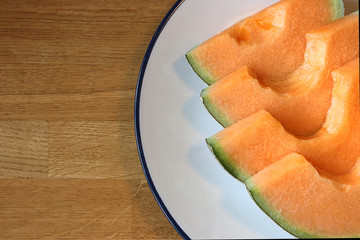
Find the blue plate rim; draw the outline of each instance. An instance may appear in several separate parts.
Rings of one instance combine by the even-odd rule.
[[[165,16],[158,27],[153,36],[149,44],[142,62],[138,78],[135,95],[134,118],[134,122],[136,142],[138,150],[138,153],[143,170],[149,186],[157,202],[164,214],[175,229],[183,239],[191,239],[184,231],[176,221],[167,208],[165,204],[161,198],[157,190],[155,185],[152,180],[146,161],[142,145],[140,123],[140,104],[142,85],[147,65],[152,52],[154,46],[163,29],[164,29],[167,23],[175,12],[185,0],[177,0],[175,4],[171,8]]]

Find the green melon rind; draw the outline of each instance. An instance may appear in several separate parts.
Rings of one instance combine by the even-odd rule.
[[[264,212],[272,219],[282,228],[286,231],[295,236],[299,238],[340,238],[338,237],[345,238],[352,238],[356,239],[360,238],[360,234],[353,235],[347,236],[329,236],[313,233],[305,230],[298,227],[294,224],[290,223],[279,211],[275,209],[267,199],[263,197],[261,193],[257,187],[253,182],[251,177],[247,179],[246,178],[245,183],[246,187],[251,196],[260,208]]]
[[[214,105],[212,100],[210,98],[208,93],[210,89],[210,87],[203,89],[200,95],[202,99],[204,105],[208,111],[213,117],[216,120],[224,127],[226,127],[232,124],[233,121],[228,118],[221,110]]]
[[[229,156],[224,152],[222,147],[215,135],[212,136],[206,139],[206,142],[209,148],[212,152],[216,158],[221,164],[227,172],[228,172],[234,177],[242,182],[243,182],[249,177],[250,177],[243,169],[239,168]]]
[[[252,178],[248,178],[245,182],[246,187],[251,196],[259,207],[272,219],[282,228],[291,234],[299,238],[322,238],[322,236],[311,233],[308,232],[295,226],[295,225],[290,223],[279,211],[272,207],[270,203],[264,198],[263,197],[261,193],[257,188],[257,186],[253,183]]]
[[[330,4],[332,11],[332,20],[335,20],[344,16],[345,8],[344,9],[344,4],[342,0],[330,0]]]
[[[200,61],[197,60],[195,56],[194,51],[196,48],[196,47],[191,50],[185,55],[187,60],[195,73],[207,84],[209,85],[213,84],[216,80],[216,79],[208,70],[208,69],[201,65]]]

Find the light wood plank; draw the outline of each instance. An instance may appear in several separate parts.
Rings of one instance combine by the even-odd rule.
[[[18,121],[20,120],[25,121],[27,120],[34,121],[38,120],[43,121],[72,121],[74,118],[78,121],[86,121],[90,120],[97,121],[128,121],[133,119],[133,111],[128,110],[133,107],[133,93],[126,91],[110,91],[108,92],[96,92],[89,94],[51,94],[29,95],[0,95],[0,119]]]
[[[158,25],[175,1],[141,0],[2,0],[0,4],[0,239],[169,239],[181,239],[161,211],[144,179],[136,148],[133,125],[133,110],[137,78],[141,63],[149,42]]]
[[[143,179],[144,175],[138,157],[135,139],[133,135],[134,128],[132,122],[51,122],[49,127],[50,137],[50,151],[49,176],[56,178],[115,178],[138,179]]]
[[[133,213],[132,224],[134,229],[142,229],[139,231],[133,231],[133,239],[166,239],[171,240],[180,239],[179,234],[174,230],[169,232],[168,225],[168,221],[162,213],[161,211],[154,211],[154,208],[160,209],[160,207],[154,207],[156,200],[148,190],[147,182],[144,179],[140,184],[138,191],[134,198],[133,204],[132,215]],[[151,224],[156,222],[158,224]]]
[[[98,121],[103,120],[131,120],[133,116],[133,107],[134,95],[139,69],[148,44],[153,33],[173,1],[128,1],[87,1],[83,0],[75,1],[68,0],[58,1],[22,1],[1,1],[0,9],[0,120],[29,120],[66,121],[73,119]]]
[[[108,180],[34,180],[16,179],[10,180],[2,179],[0,182],[0,191],[1,195],[0,202],[1,209],[0,214],[0,237],[6,239],[108,239],[131,239],[133,229],[131,224],[132,220],[132,208],[131,199],[138,181]]]
[[[49,138],[48,129],[48,123],[43,121],[38,121],[34,122],[28,121],[22,121],[18,122],[12,121],[0,121],[0,178],[12,178],[16,177],[25,178],[46,178],[48,175],[48,136]]]

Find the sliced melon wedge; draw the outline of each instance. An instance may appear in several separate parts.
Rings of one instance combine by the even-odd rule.
[[[241,67],[246,65],[258,73],[261,78],[266,82],[275,79],[282,79],[299,67],[304,62],[305,40],[304,34],[308,32],[343,16],[344,8],[341,0],[318,0],[314,1],[304,0],[282,0],[269,7],[237,23],[191,50],[186,55],[187,59],[194,70],[206,83],[211,84]]]
[[[245,66],[223,78],[207,88],[201,94],[204,104],[217,121],[225,127],[262,109],[266,110],[282,123],[287,130],[296,135],[307,136],[313,134],[323,126],[331,101],[331,93],[333,85],[333,81],[329,73],[336,68],[345,64],[359,55],[359,23],[358,14],[352,14],[337,20],[306,35],[307,44],[304,63],[285,80],[278,85],[273,81],[270,86],[264,86],[257,76],[249,67]],[[301,114],[298,113],[301,108]]]
[[[318,171],[301,155],[293,153],[273,164],[246,180],[245,185],[258,205],[276,222],[282,227],[294,235],[301,238],[326,237],[360,237],[360,211],[359,207],[360,199],[360,176],[355,177],[351,180],[345,177],[340,183],[341,175],[337,179],[333,179],[320,175]]]
[[[359,57],[339,69],[333,71],[334,87],[332,93],[332,102],[328,112],[325,124],[316,134],[306,138],[299,138],[287,132],[283,127],[279,121],[266,111],[262,110],[220,131],[206,140],[209,146],[212,150],[219,161],[232,175],[242,181],[253,175],[287,155],[294,152],[304,155],[314,166],[332,175],[337,175],[346,174],[355,164],[356,160],[360,155],[360,118],[359,95]],[[298,113],[301,114],[301,108]]]
[[[354,166],[356,158],[360,156],[360,133],[359,78],[359,57],[345,66],[331,73],[334,80],[334,88],[332,92],[332,98],[331,107],[328,112],[323,128],[310,138],[302,141],[302,154],[316,167],[334,175],[343,174],[347,172]]]

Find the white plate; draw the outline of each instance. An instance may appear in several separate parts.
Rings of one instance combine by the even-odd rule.
[[[151,190],[163,211],[180,235],[186,239],[228,239],[251,238],[294,238],[269,218],[254,202],[246,190],[245,186],[226,172],[214,157],[205,143],[205,139],[223,128],[214,120],[203,105],[200,96],[201,90],[207,86],[193,71],[186,60],[185,55],[189,50],[237,21],[258,11],[277,1],[275,0],[184,0],[176,3],[161,23],[150,44],[141,68],[137,87],[135,105],[135,127],[140,159]],[[347,1],[353,5],[359,1]]]

